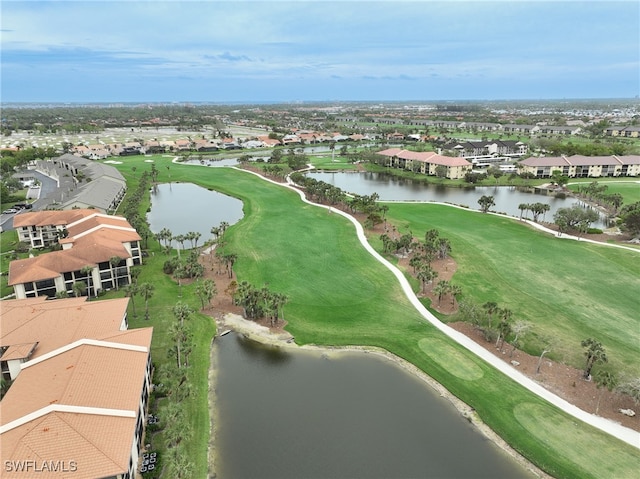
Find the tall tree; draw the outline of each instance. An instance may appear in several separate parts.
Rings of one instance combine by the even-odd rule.
[[[480,205],[482,213],[487,213],[491,207],[495,205],[494,197],[491,195],[482,195],[478,200],[478,204]]]
[[[153,295],[155,290],[155,286],[150,283],[141,283],[138,290],[140,295],[145,301],[145,320],[149,320],[149,300]]]
[[[584,375],[584,379],[589,379],[591,375],[591,371],[594,365],[597,364],[606,363],[608,360],[605,349],[600,342],[592,338],[587,338],[581,342],[582,347],[586,349],[584,353],[586,357],[586,361]]]
[[[203,310],[206,305],[210,304],[211,300],[217,292],[216,286],[214,281],[210,279],[206,279],[203,281],[198,281],[195,289],[196,295],[200,298]]]
[[[134,298],[136,294],[138,294],[138,284],[132,281],[131,283],[124,287],[126,297],[129,297],[132,305],[134,319],[136,316],[137,318],[137,314],[135,306]]]
[[[119,290],[119,287],[117,275],[117,269],[118,265],[122,262],[122,258],[118,256],[112,256],[109,260],[110,265],[111,269],[111,274],[113,282],[115,286],[116,290]]]
[[[438,298],[438,305],[440,305],[442,297],[448,293],[449,289],[449,282],[446,280],[440,280],[436,285],[433,290],[433,292]]]

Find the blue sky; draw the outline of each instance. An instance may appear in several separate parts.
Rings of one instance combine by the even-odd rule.
[[[368,101],[534,99],[579,98],[630,98],[640,94],[640,1],[404,1],[400,0],[284,1],[60,1],[1,0],[1,101],[6,102],[137,102]]]

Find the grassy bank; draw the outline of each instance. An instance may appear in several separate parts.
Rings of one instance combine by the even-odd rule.
[[[172,181],[190,181],[241,198],[245,205],[245,219],[227,232],[228,248],[239,256],[236,265],[238,277],[258,286],[268,283],[270,290],[286,294],[290,299],[285,311],[288,328],[299,344],[312,343],[323,345],[368,345],[382,347],[418,366],[475,409],[483,420],[525,456],[553,475],[559,477],[634,477],[639,465],[638,450],[571,418],[536,397],[446,338],[433,327],[424,322],[405,297],[392,274],[366,254],[355,238],[353,226],[339,216],[300,202],[295,193],[267,183],[248,173],[225,169],[171,165]],[[518,241],[537,245],[542,237],[524,228],[516,239],[510,239],[510,230],[500,233],[504,224],[483,224],[481,229],[474,232],[472,225],[465,228],[478,239],[493,231],[485,241],[493,244],[493,256],[503,249],[503,242],[513,242],[515,252]],[[167,290],[157,294],[151,301],[161,305],[156,312],[158,330],[162,327],[161,319],[175,298],[176,288],[167,286]],[[453,230],[442,234],[452,239],[457,260],[462,246],[474,240],[464,237],[463,226],[455,239]],[[467,288],[482,287],[482,264],[466,280]],[[157,158],[160,181],[168,181],[167,158]],[[403,218],[401,209],[392,212],[401,227],[420,220],[416,218]],[[153,344],[158,356],[167,347],[159,330]],[[130,172],[132,165],[143,168],[141,159],[128,160],[120,168]],[[577,251],[594,258],[592,262],[599,260],[601,253],[595,249]],[[153,281],[162,281],[155,269],[145,268]],[[558,254],[558,269],[565,266],[566,258]],[[542,272],[534,270],[528,273],[532,276]],[[431,212],[421,211],[422,216],[430,216]],[[206,371],[201,378],[206,382]],[[566,255],[577,254],[568,250]]]
[[[635,291],[640,290],[640,257],[638,253],[581,242],[562,240],[550,235],[536,231],[520,222],[495,216],[433,204],[389,204],[388,216],[394,221],[401,232],[412,231],[416,234],[435,228],[451,241],[453,253],[459,269],[453,281],[462,286],[464,298],[470,298],[481,304],[491,300],[512,310],[515,318],[527,321],[533,325],[531,333],[524,337],[524,349],[533,354],[539,354],[545,338],[553,338],[553,356],[580,369],[585,359],[579,341],[592,336],[601,341],[607,350],[610,368],[636,375],[640,374],[637,346],[640,342],[640,332]]]

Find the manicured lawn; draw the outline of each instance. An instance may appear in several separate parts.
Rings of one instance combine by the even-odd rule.
[[[482,304],[488,301],[493,301],[512,310],[516,319],[526,320],[535,326],[524,339],[524,347],[533,354],[540,354],[540,336],[554,337],[554,356],[577,367],[582,367],[584,356],[579,341],[591,336],[601,341],[608,353],[610,367],[636,375],[640,374],[638,346],[640,342],[640,320],[637,315],[638,303],[636,291],[640,291],[640,253],[560,239],[534,230],[514,220],[431,204],[415,205],[389,204],[388,217],[396,222],[401,232],[411,230],[415,235],[435,227],[452,242],[453,256],[458,264],[458,270],[452,281],[462,286],[464,296]]]
[[[524,455],[556,477],[610,477],[612,469],[617,477],[635,477],[638,465],[638,450],[570,418],[530,394],[524,389],[449,340],[422,319],[403,294],[393,275],[364,251],[356,240],[353,226],[343,218],[319,208],[302,204],[294,192],[269,184],[248,173],[226,169],[171,165],[171,181],[190,181],[241,198],[245,203],[245,219],[227,231],[228,250],[238,255],[236,270],[238,278],[259,286],[268,283],[270,290],[286,294],[290,299],[285,309],[288,328],[299,344],[342,345],[366,345],[382,347],[408,360],[426,372],[475,409],[483,420]],[[159,328],[166,327],[169,305],[175,302],[176,288],[167,285],[152,298]],[[510,239],[510,229],[500,236],[495,224],[479,224],[485,229],[467,233],[479,235],[493,231],[486,241],[493,242],[493,255],[502,250],[502,242],[518,243],[522,238]],[[461,224],[460,238],[454,238],[454,230],[442,233],[452,239],[457,261],[462,245],[470,243]],[[154,340],[154,350],[161,356],[169,341],[160,332]],[[167,181],[167,158],[157,158],[160,181]],[[393,211],[400,224],[406,224],[424,222],[425,218],[403,218],[401,210]],[[481,285],[482,267],[477,267],[466,282]],[[142,160],[127,160],[121,170],[131,172],[131,165],[143,170]],[[574,424],[573,428],[560,429],[551,427],[559,421]],[[154,281],[163,282],[155,267],[147,272]],[[533,241],[537,246],[540,236],[524,235],[525,245]],[[206,392],[192,404],[196,408],[206,401]],[[206,441],[203,442],[197,453],[206,458]],[[576,250],[585,254],[600,253],[596,250]],[[431,212],[421,210],[419,216],[430,216]],[[202,350],[198,361],[206,364]],[[497,287],[485,287],[485,295]],[[565,266],[558,262],[558,269]]]
[[[597,180],[598,184],[607,186],[606,194],[620,193],[623,198],[623,205],[630,204],[640,201],[640,179],[634,178],[625,178],[613,179],[608,178],[604,179],[590,179],[590,181],[581,181],[579,182],[587,184]],[[577,191],[580,185],[574,184],[572,181],[568,188],[574,191]]]
[[[13,251],[18,242],[18,236],[16,230],[11,230],[7,231],[3,231],[0,235],[0,271],[2,276],[0,278],[0,297],[4,297],[13,293],[13,287],[8,287],[8,278],[9,264],[15,257]]]

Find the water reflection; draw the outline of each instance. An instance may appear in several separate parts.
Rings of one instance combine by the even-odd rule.
[[[214,353],[217,357],[216,406],[216,475],[221,478],[426,478],[528,478],[532,476],[482,435],[443,398],[423,382],[397,365],[376,355],[357,352],[323,352],[304,350],[275,350],[229,333],[214,342]]]
[[[212,237],[211,228],[218,226],[221,222],[225,221],[230,225],[237,223],[243,216],[243,203],[239,200],[221,193],[203,188],[191,183],[168,183],[158,185],[152,190],[151,197],[152,207],[147,216],[152,232],[157,233],[164,228],[168,228],[174,236],[191,232],[197,232],[201,234],[199,245]],[[188,240],[186,246],[191,245]]]
[[[433,182],[425,183],[418,180],[399,178],[385,173],[363,172],[309,172],[309,176],[336,186],[347,192],[364,195],[378,194],[382,201],[430,201],[445,202],[468,207],[472,209],[479,209],[478,199],[484,195],[493,196],[495,204],[491,210],[517,217],[522,213],[518,208],[521,203],[547,203],[551,209],[546,214],[546,220],[551,221],[556,211],[560,208],[569,208],[575,205],[587,207],[584,203],[574,198],[536,193],[533,188],[526,189],[510,186],[491,186],[449,187]],[[601,215],[600,220],[594,223],[594,227],[607,227],[606,218]]]

